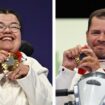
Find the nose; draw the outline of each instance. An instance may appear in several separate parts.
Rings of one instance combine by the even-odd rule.
[[[8,33],[12,32],[10,28],[9,27],[5,27],[4,31],[2,32],[7,32]]]

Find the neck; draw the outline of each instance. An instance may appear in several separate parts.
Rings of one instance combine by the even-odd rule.
[[[105,59],[99,59],[99,62],[105,62]]]

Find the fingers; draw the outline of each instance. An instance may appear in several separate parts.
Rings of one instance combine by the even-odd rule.
[[[0,54],[2,54],[6,56],[9,56],[9,52],[4,50],[0,50]]]
[[[3,73],[3,69],[1,63],[2,63],[7,60],[8,56],[9,56],[9,52],[2,50],[0,50],[0,73]]]
[[[86,56],[88,57],[84,57],[80,62],[80,64],[84,63],[85,62],[91,62],[91,63],[96,59],[90,56]]]
[[[84,69],[89,71],[89,72],[97,70],[99,67],[100,69],[100,65],[97,57],[93,51],[89,46],[84,46],[86,47],[82,47],[80,51],[82,53],[86,55],[86,56],[82,58],[82,59],[79,63],[78,68],[84,68]]]
[[[86,62],[84,63],[83,63],[77,67],[80,68],[81,68],[87,71],[92,72],[91,65],[93,64]]]
[[[16,75],[18,75],[20,70],[20,68],[15,69],[17,70],[11,72],[8,76],[9,79],[14,80],[16,79]]]
[[[78,68],[84,68],[84,66],[86,70],[87,69],[89,71],[94,71],[98,69],[99,67],[100,69],[100,65],[98,59],[94,57],[88,56],[84,58],[80,61]]]
[[[87,56],[90,55],[88,56],[96,57],[96,56],[93,50],[88,46],[86,47],[82,47],[80,51],[80,53],[83,53],[87,55]]]
[[[75,61],[75,57],[79,55],[80,50],[80,46],[79,45],[75,47],[68,50],[64,52],[63,59],[63,61],[62,66],[63,66],[71,70],[73,70],[77,65]]]
[[[9,55],[10,54],[6,51],[2,50],[0,50],[0,63],[1,63],[6,60]]]
[[[64,52],[64,56],[69,58],[73,58],[79,55],[80,51],[80,45],[77,45],[77,46],[68,50]]]
[[[15,70],[11,72],[8,76],[9,79],[14,80],[22,78],[27,75],[29,70],[29,66],[27,65],[19,65],[19,67]]]
[[[63,58],[63,62],[62,65],[69,69],[73,69],[72,70],[76,67],[85,67],[92,70],[95,69],[99,68],[99,64],[98,59],[92,49],[87,45],[86,45],[82,47],[79,45],[77,45],[77,46],[68,50],[64,52]],[[79,59],[81,53],[87,54],[86,55],[86,56],[82,58],[81,62],[80,59],[80,57]]]

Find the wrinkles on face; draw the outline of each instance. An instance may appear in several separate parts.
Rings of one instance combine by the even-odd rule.
[[[101,58],[105,58],[105,19],[102,20],[95,17],[95,18],[92,19],[92,24],[88,32],[87,33],[87,41],[89,45],[95,53],[97,57],[103,59]]]
[[[100,46],[101,46],[105,47],[105,40],[94,39],[92,43],[93,45],[93,47]]]

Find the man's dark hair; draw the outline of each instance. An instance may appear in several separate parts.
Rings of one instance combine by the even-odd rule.
[[[91,25],[93,17],[96,17],[101,19],[105,19],[105,9],[97,9],[99,10],[94,10],[96,11],[92,12],[89,18],[88,25],[88,32]]]

